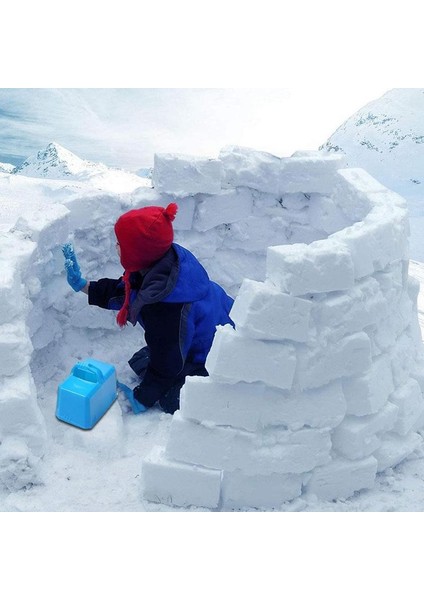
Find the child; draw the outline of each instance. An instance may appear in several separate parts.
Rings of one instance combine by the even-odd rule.
[[[204,363],[211,347],[217,325],[234,324],[229,316],[233,301],[218,284],[210,280],[205,270],[191,252],[173,242],[174,234],[172,224],[178,208],[176,204],[172,203],[165,208],[152,206],[129,211],[121,216],[115,224],[116,246],[125,274],[118,279],[104,279],[88,282],[82,278],[74,253],[64,249],[68,282],[75,291],[83,291],[88,294],[88,303],[106,309],[119,310],[116,321],[123,328],[128,322],[135,326],[137,322],[144,328],[146,345],[130,359],[129,364],[141,379],[141,383],[133,390],[135,400],[143,407],[151,407],[157,402],[166,413],[173,414],[179,407],[180,390],[189,375],[208,376]]]

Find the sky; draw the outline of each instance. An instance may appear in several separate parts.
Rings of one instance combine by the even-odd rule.
[[[270,152],[279,156],[290,156],[295,150],[316,150],[350,116],[365,105],[383,95],[388,89],[381,86],[369,84],[361,87],[283,88],[0,88],[0,161],[18,165],[29,156],[45,148],[50,142],[55,141],[84,159],[103,162],[109,166],[122,168],[132,171],[152,165],[155,152],[172,152],[196,155],[217,156],[221,148],[227,145],[242,145]]]

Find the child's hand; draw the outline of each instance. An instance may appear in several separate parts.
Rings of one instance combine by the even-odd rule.
[[[85,287],[87,283],[86,279],[82,278],[81,273],[72,244],[71,243],[67,243],[62,246],[62,250],[65,258],[65,267],[67,275],[67,280],[72,289],[77,292],[81,290]]]

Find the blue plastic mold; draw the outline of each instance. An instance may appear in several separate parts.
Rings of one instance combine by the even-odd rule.
[[[117,386],[116,371],[113,365],[92,359],[87,359],[75,365],[72,369],[70,376],[58,387],[56,413],[56,417],[60,420],[83,429],[92,429],[113,403],[117,395]]]

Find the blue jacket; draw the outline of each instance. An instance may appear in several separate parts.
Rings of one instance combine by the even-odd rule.
[[[150,356],[149,366],[141,384],[143,403],[152,404],[167,392],[175,383],[186,375],[195,372],[197,367],[203,367],[212,344],[217,325],[234,324],[228,315],[234,302],[218,284],[210,280],[206,271],[192,253],[177,244],[172,244],[170,250],[145,273],[131,273],[131,300],[128,320],[134,325],[138,322],[145,329],[145,338]],[[121,277],[117,280],[111,279],[101,279],[95,282],[90,282],[88,298],[90,304],[113,310],[119,310],[124,301],[124,285]]]

